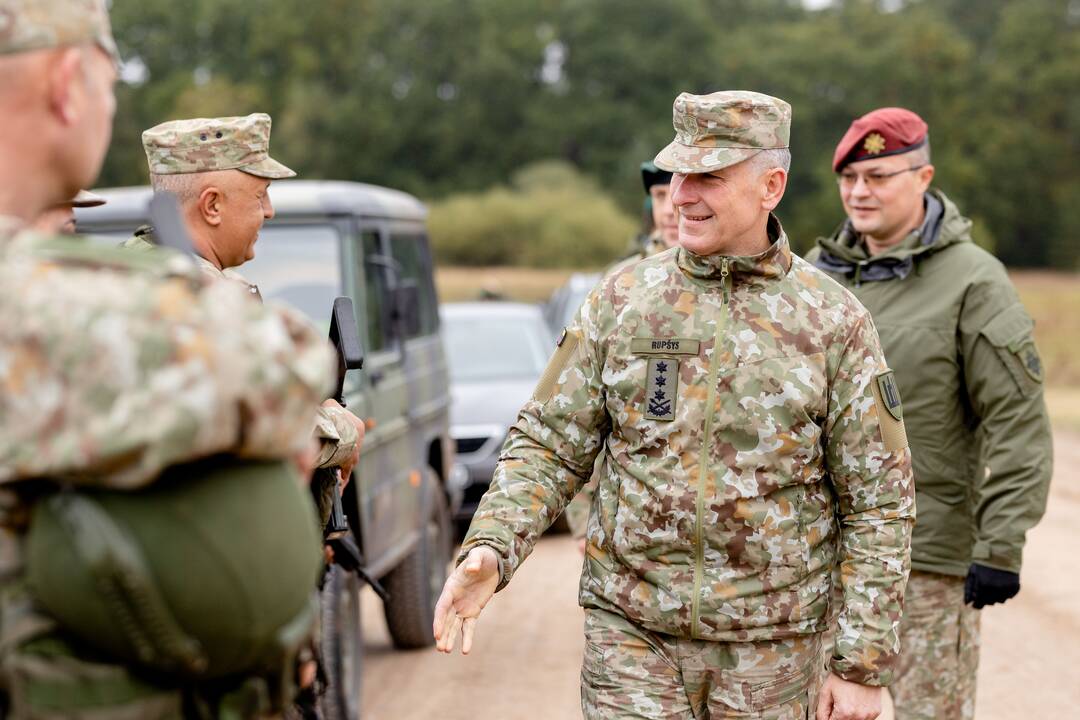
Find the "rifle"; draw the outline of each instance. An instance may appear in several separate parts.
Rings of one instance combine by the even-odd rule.
[[[348,369],[362,369],[364,362],[364,355],[358,337],[352,298],[341,296],[334,300],[330,323],[329,338],[336,350],[338,370],[335,390],[332,396],[343,408],[346,404],[344,393],[344,382]],[[323,469],[334,474],[335,490],[332,494],[332,505],[329,519],[324,530],[324,539],[331,540],[340,538],[347,534],[349,529],[341,501],[340,492],[341,481],[339,469]]]
[[[384,602],[390,597],[381,584],[366,572],[364,560],[357,543],[351,534],[341,500],[341,480],[338,469],[324,468],[315,472],[328,474],[316,479],[321,482],[313,482],[313,488],[326,486],[326,482],[331,488],[331,506],[328,520],[324,530],[324,541],[333,549],[335,563],[352,572],[369,585]],[[332,310],[329,337],[335,348],[338,362],[337,382],[332,396],[342,407],[346,405],[344,394],[344,382],[348,370],[363,368],[364,356],[358,337],[352,298],[342,296],[335,299]]]

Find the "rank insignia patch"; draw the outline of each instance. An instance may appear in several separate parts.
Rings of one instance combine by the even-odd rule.
[[[875,132],[868,135],[865,139],[863,147],[866,153],[871,155],[875,155],[879,154],[885,150],[886,144],[885,138],[880,134]]]
[[[877,376],[876,379],[881,400],[885,408],[894,419],[898,421],[903,417],[901,400],[899,391],[893,371],[888,371]]]
[[[676,403],[679,375],[679,361],[671,358],[650,358],[648,362],[645,408],[645,417],[650,420],[671,421],[675,420]]]
[[[1042,383],[1044,375],[1042,363],[1033,341],[1029,340],[1017,348],[1014,353],[1020,361],[1029,377],[1036,382]]]

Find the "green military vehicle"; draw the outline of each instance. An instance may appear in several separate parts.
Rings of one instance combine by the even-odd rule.
[[[360,576],[365,576],[386,587],[385,616],[392,640],[399,649],[431,645],[433,608],[445,579],[452,552],[452,516],[462,504],[461,470],[454,471],[454,446],[449,433],[450,396],[423,204],[408,194],[376,186],[347,182],[288,180],[273,183],[270,194],[277,215],[261,231],[255,258],[239,271],[258,286],[265,301],[287,303],[328,328],[333,300],[342,295],[353,298],[360,339],[366,356],[363,370],[348,372],[345,385],[346,406],[358,416],[375,420],[342,503],[362,558],[362,573],[348,572],[336,564],[326,576],[323,589],[323,651],[330,687],[319,703],[323,718],[358,718],[363,644],[360,626]],[[79,232],[120,241],[146,222],[151,189],[138,187],[97,191],[108,200],[105,206],[77,211]]]

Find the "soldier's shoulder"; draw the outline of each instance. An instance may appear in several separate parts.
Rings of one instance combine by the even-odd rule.
[[[801,257],[793,254],[791,267],[787,276],[790,291],[799,302],[818,312],[820,317],[829,319],[838,325],[847,326],[858,324],[865,317],[869,317],[869,312],[851,291],[825,272]]]
[[[183,255],[171,250],[148,245],[145,252],[133,252],[127,247],[113,245],[115,241],[83,237],[52,236],[27,233],[17,239],[10,257],[19,258],[31,263],[46,263],[61,269],[98,271],[117,274],[162,276],[185,275],[192,276],[195,271],[193,263]]]

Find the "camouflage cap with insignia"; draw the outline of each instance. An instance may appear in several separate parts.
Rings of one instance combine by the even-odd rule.
[[[256,113],[245,116],[216,118],[201,118],[171,121],[160,124],[144,132],[142,138],[151,173],[157,175],[180,174],[235,169],[263,178],[278,179],[294,177],[295,172],[269,156],[271,117],[264,113]]]
[[[655,157],[655,165],[660,169],[682,174],[709,173],[738,163],[765,149],[783,149],[789,147],[791,108],[787,102],[767,95],[749,91],[723,91],[705,95],[680,94],[673,104],[673,122],[676,138]]]
[[[57,47],[95,43],[116,62],[120,61],[112,34],[105,0],[0,0],[0,54],[12,54]]]

